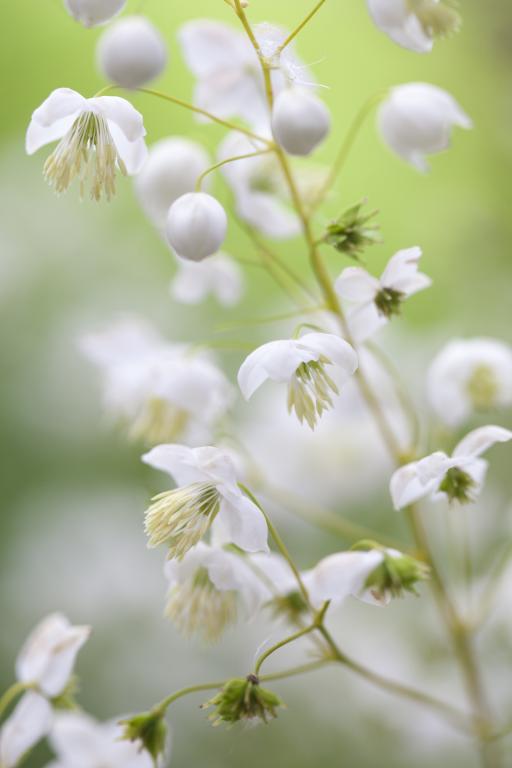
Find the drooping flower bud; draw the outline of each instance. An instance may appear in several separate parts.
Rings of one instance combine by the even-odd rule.
[[[276,99],[273,110],[272,119],[272,127],[274,138],[289,154],[301,156],[309,155],[326,137],[330,129],[330,114],[324,103],[313,94],[300,89],[289,89],[280,93]]]
[[[137,88],[156,78],[164,69],[167,63],[168,57],[165,43],[160,33],[150,21],[141,16],[131,16],[117,21],[102,34],[97,49],[97,63],[100,70],[107,79],[126,88]]]
[[[169,242],[179,256],[194,261],[200,261],[218,251],[225,239],[227,228],[227,217],[223,207],[214,197],[204,193],[188,193],[179,198],[171,207],[168,214],[166,225],[166,233]]]
[[[165,752],[167,740],[167,726],[162,712],[157,709],[153,711],[139,714],[131,718],[121,721],[120,724],[124,729],[121,738],[131,742],[135,742],[151,756],[156,766],[159,759]]]
[[[260,721],[266,723],[277,716],[277,709],[284,706],[280,698],[270,690],[262,688],[259,683],[259,679],[254,675],[250,675],[246,678],[236,678],[229,681],[217,695],[203,705],[204,708],[215,707],[215,711],[210,715],[210,719],[215,727],[223,723],[231,725],[241,721]]]
[[[109,21],[120,12],[126,4],[126,0],[65,0],[65,5],[69,13],[79,22],[87,27],[91,27],[103,24]]]
[[[367,213],[361,211],[366,201],[362,201],[348,209],[334,222],[328,226],[325,238],[325,242],[334,247],[338,251],[359,261],[359,254],[363,253],[366,248],[381,241],[379,233],[379,225],[371,221],[378,211]]]
[[[361,541],[351,549],[358,551],[371,551],[376,549],[382,553],[382,559],[380,564],[370,572],[365,581],[364,588],[369,591],[373,598],[379,602],[386,603],[392,598],[402,597],[405,591],[417,594],[416,583],[428,579],[430,571],[426,564],[410,556],[396,550],[382,547],[371,541]]]

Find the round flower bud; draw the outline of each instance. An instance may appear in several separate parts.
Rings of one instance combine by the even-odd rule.
[[[180,137],[170,137],[158,141],[150,147],[149,155],[141,171],[135,178],[135,190],[140,204],[149,219],[160,229],[164,229],[169,208],[181,196],[194,191],[198,177],[211,165],[210,158],[201,145],[189,139]]]
[[[126,0],[65,0],[65,5],[69,13],[79,22],[87,27],[91,27],[103,24],[109,21],[120,12],[126,4]]]
[[[164,69],[167,63],[167,51],[163,38],[154,25],[142,16],[131,16],[117,21],[102,34],[97,49],[97,61],[99,69],[107,79],[126,88],[137,88],[156,78]]]
[[[330,129],[330,116],[327,108],[324,103],[313,94],[302,90],[294,89],[289,89],[281,92],[276,99],[273,110],[272,119],[272,127],[274,138],[289,154],[302,156],[309,155],[326,137]]]
[[[167,217],[166,232],[169,243],[179,256],[194,261],[200,261],[217,252],[225,239],[227,228],[227,217],[223,207],[216,199],[206,193],[188,193],[179,198],[171,207]]]

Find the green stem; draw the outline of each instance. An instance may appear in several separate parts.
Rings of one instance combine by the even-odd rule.
[[[267,149],[256,151],[249,153],[242,154],[225,159],[213,165],[204,171],[198,178],[196,182],[196,192],[201,191],[203,180],[211,173],[230,163],[245,159],[251,158],[266,154],[272,151],[272,147],[268,147]]]
[[[2,718],[9,707],[22,693],[31,688],[31,686],[22,682],[16,682],[6,690],[0,699],[0,719]]]
[[[256,662],[254,670],[254,674],[258,677],[262,665],[274,652],[303,637],[317,629],[317,624],[313,624],[298,631],[273,645],[260,655]]]
[[[276,53],[279,54],[288,46],[323,6],[326,0],[319,0],[319,1],[303,20],[288,36],[284,41],[278,48]]]

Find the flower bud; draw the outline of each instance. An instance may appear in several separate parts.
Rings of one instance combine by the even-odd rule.
[[[271,691],[261,687],[258,678],[254,675],[250,675],[246,678],[236,678],[228,681],[219,693],[205,704],[202,708],[215,707],[215,711],[210,715],[210,719],[215,727],[223,723],[231,725],[244,720],[249,721],[260,721],[267,723],[269,719],[277,717],[276,709],[284,706],[280,698]]]
[[[87,27],[91,27],[103,24],[109,21],[120,12],[126,4],[126,0],[65,0],[65,4],[68,11],[77,21]]]
[[[313,94],[299,89],[288,89],[280,93],[276,99],[273,110],[272,119],[272,127],[274,138],[289,154],[303,156],[308,155],[324,140],[330,129],[330,116],[327,108],[324,103]]]
[[[119,723],[124,727],[122,738],[128,741],[134,742],[138,742],[141,748],[145,750],[152,758],[156,766],[159,758],[164,754],[167,740],[167,726],[163,714],[157,708],[153,711],[140,714]]]
[[[167,217],[166,232],[169,243],[179,256],[194,261],[200,261],[217,252],[225,239],[227,228],[227,217],[223,207],[214,197],[204,193],[190,193],[182,196],[171,206]]]
[[[430,570],[426,564],[410,556],[396,550],[382,547],[374,542],[365,540],[360,542],[351,548],[356,551],[371,551],[375,549],[382,553],[382,561],[368,576],[365,582],[364,587],[377,602],[386,603],[392,598],[402,597],[405,591],[417,594],[416,586],[418,582],[429,579]]]
[[[97,49],[97,63],[100,70],[107,79],[126,88],[137,88],[156,78],[164,69],[167,63],[167,50],[161,34],[151,22],[142,16],[131,16],[117,21],[102,34]]]
[[[334,247],[337,251],[355,259],[359,261],[359,254],[363,253],[366,248],[381,241],[379,233],[379,225],[371,221],[378,212],[362,213],[364,200],[346,210],[339,219],[328,226],[324,241]]]

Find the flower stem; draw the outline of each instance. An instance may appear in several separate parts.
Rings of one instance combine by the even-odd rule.
[[[196,182],[196,192],[201,191],[203,180],[211,173],[219,169],[228,164],[241,160],[255,157],[266,154],[272,151],[272,147],[268,147],[267,149],[251,152],[227,158],[213,165],[204,171],[198,178]]]
[[[278,54],[282,53],[282,52],[295,38],[323,6],[326,0],[319,0],[312,10],[310,11],[302,21],[288,36],[278,48],[276,52]]]
[[[9,707],[20,695],[32,686],[22,682],[16,682],[8,688],[0,698],[0,718],[2,718]]]
[[[318,628],[316,623],[300,630],[273,645],[259,656],[256,662],[254,670],[254,674],[259,677],[259,673],[262,665],[268,657],[270,657],[273,653],[291,643],[309,634]]]

